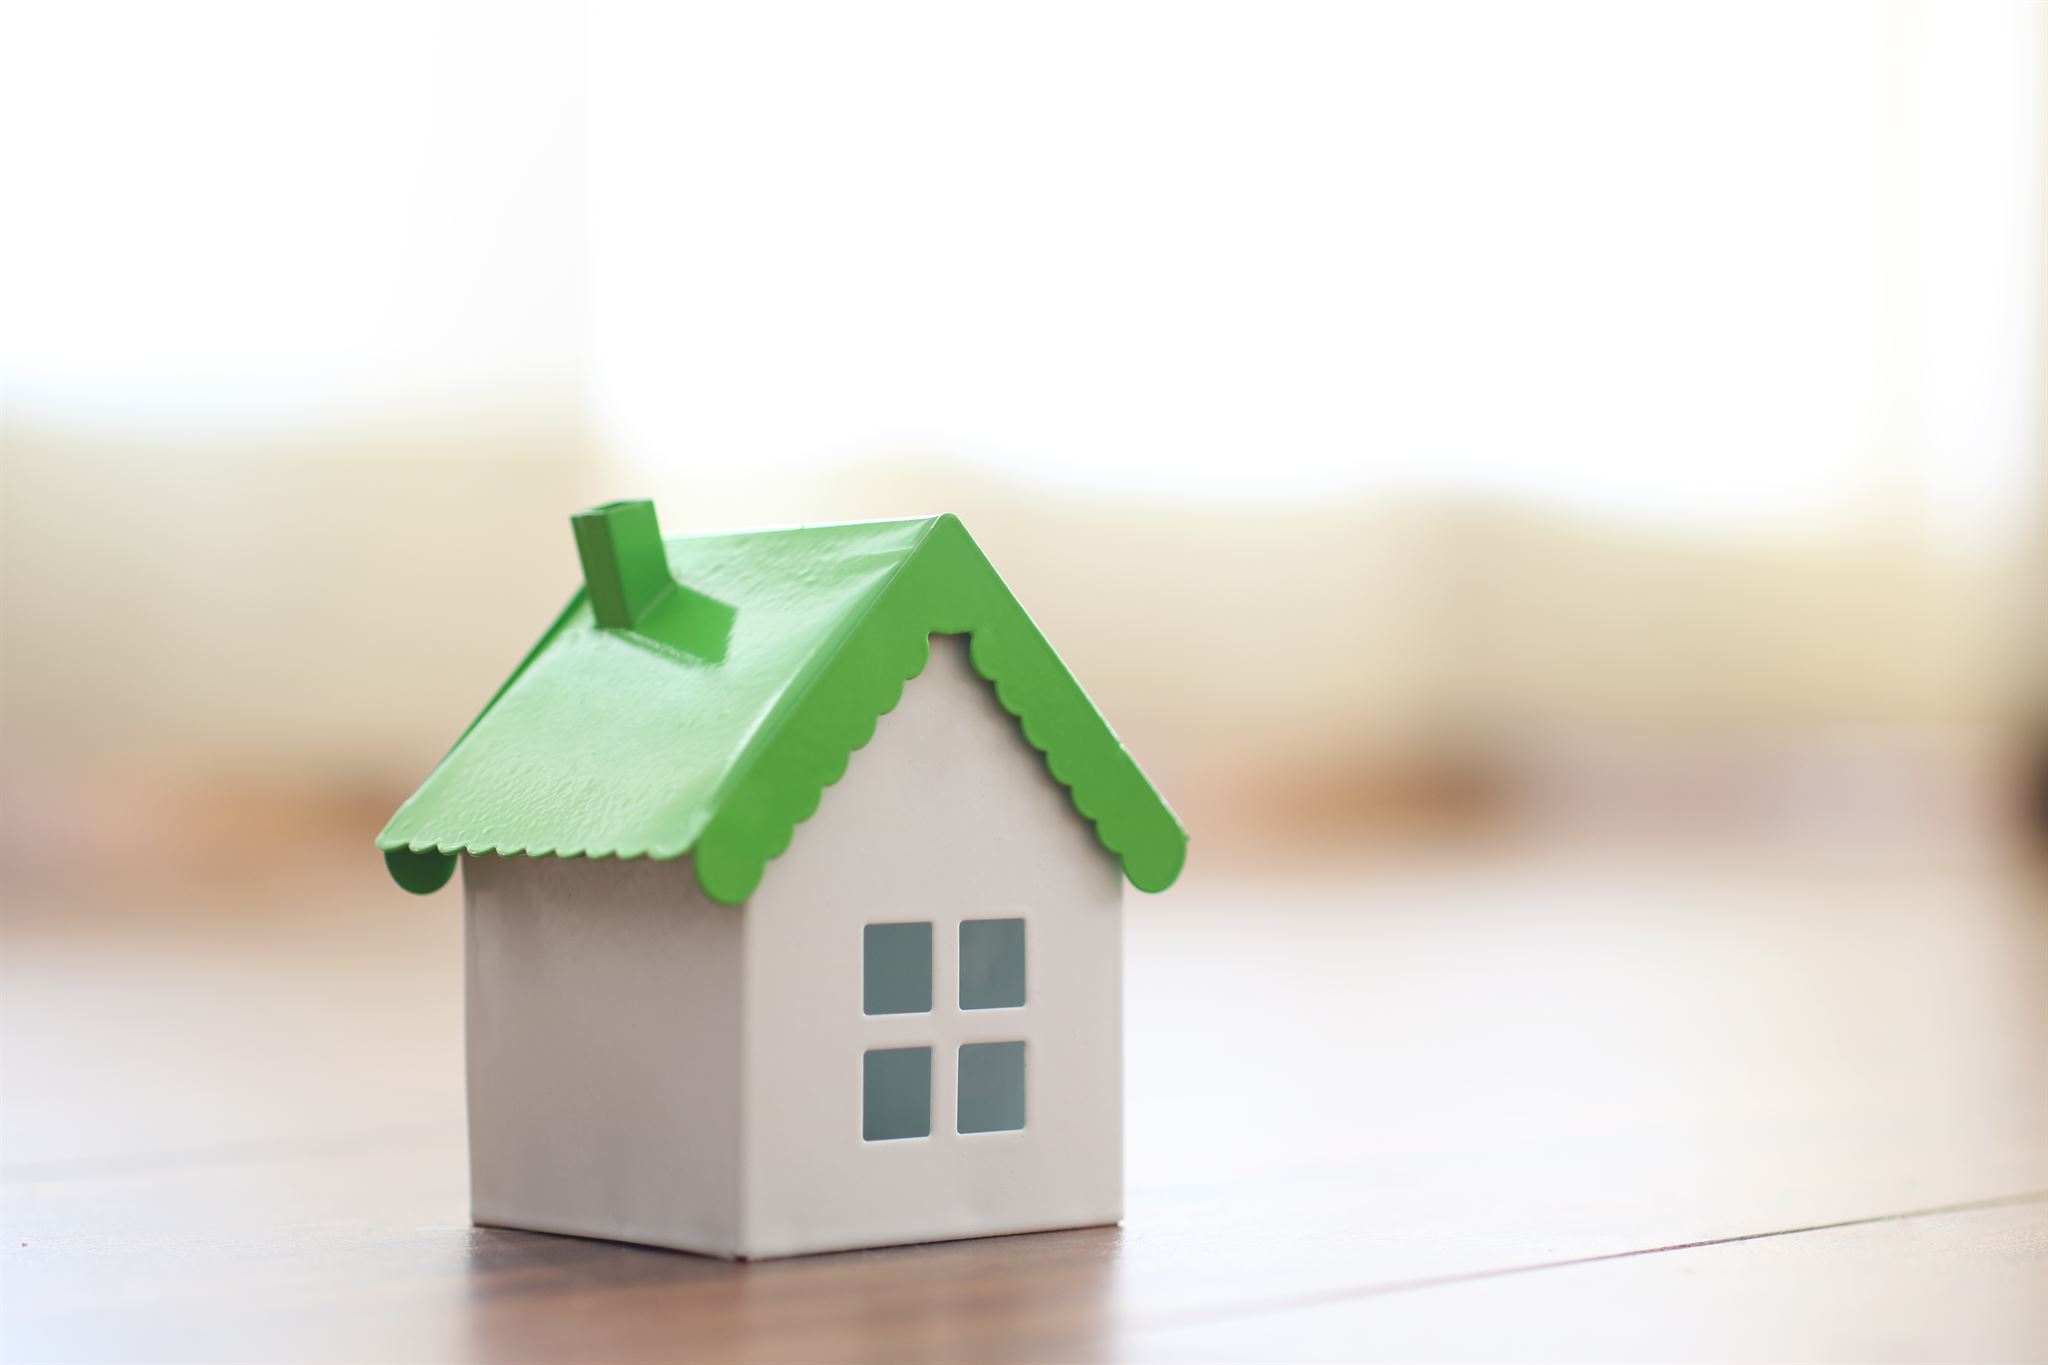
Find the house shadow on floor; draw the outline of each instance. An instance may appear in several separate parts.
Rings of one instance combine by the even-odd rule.
[[[1103,1352],[1113,1323],[1122,1228],[1110,1226],[738,1263],[626,1244],[488,1228],[476,1228],[469,1242],[466,1359],[572,1358],[614,1361],[960,1360],[1023,1357],[1087,1359]]]

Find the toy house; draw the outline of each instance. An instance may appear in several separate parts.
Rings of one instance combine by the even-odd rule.
[[[611,503],[572,518],[585,584],[377,841],[398,884],[427,894],[463,869],[471,1196],[475,1222],[747,1258],[1111,1223],[1122,1215],[1121,885],[1160,891],[1185,860],[1185,832],[955,517],[662,538],[651,502]]]

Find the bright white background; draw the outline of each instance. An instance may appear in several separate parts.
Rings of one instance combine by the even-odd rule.
[[[1902,497],[1969,539],[2007,526],[2036,421],[2041,8],[2020,0],[1763,4],[1477,3],[667,5],[636,0],[318,4],[15,3],[0,46],[5,382],[25,416],[197,426],[589,393],[609,452],[659,471],[784,470],[908,451],[1089,487],[1275,500],[1390,485],[1463,486],[1635,516],[1754,524]]]
[[[594,380],[611,434],[631,459],[696,471],[935,451],[1039,479],[1174,495],[1291,499],[1391,485],[1458,486],[1650,519],[1755,526],[1903,499],[1963,538],[2007,528],[2035,419],[2040,11],[2036,5],[1833,4],[1188,4],[600,6],[593,50]]]
[[[1147,762],[1230,775],[1265,762],[1284,792],[1317,791],[1295,769],[1328,764],[1330,785],[1625,731],[1764,741],[2002,723],[2014,710],[2040,594],[2020,573],[2041,466],[2045,11],[2023,0],[1646,3],[655,4],[632,0],[17,0],[0,13],[0,713],[8,749],[50,745],[59,769],[164,753],[167,772],[224,763],[407,780],[473,713],[575,581],[563,519],[577,504],[653,492],[670,528],[958,510]]]

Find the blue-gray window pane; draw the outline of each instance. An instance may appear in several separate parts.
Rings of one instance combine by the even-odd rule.
[[[968,1133],[1020,1130],[1025,1126],[1025,1043],[1019,1041],[963,1045],[960,1049],[957,1122],[957,1132]]]
[[[1025,951],[1025,924],[1022,918],[963,921],[960,926],[960,1008],[966,1010],[1020,1007],[1025,1004],[1026,984]]]
[[[869,924],[864,928],[864,1013],[871,1015],[930,1012],[932,1005],[932,924],[924,923]]]
[[[863,1138],[870,1141],[925,1137],[930,1135],[931,1048],[924,1047],[869,1050],[864,1055]]]

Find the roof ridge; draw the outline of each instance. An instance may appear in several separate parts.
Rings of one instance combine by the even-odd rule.
[[[794,711],[818,684],[825,663],[838,654],[858,631],[908,566],[922,553],[935,528],[945,520],[959,521],[948,512],[924,518],[889,519],[891,525],[913,520],[924,522],[907,554],[868,593],[830,637],[819,645],[797,677],[780,691],[768,713],[750,731],[741,746],[741,752],[715,789],[710,805],[714,814],[754,769],[762,753],[782,731]],[[846,522],[832,525],[863,525],[872,523]]]

